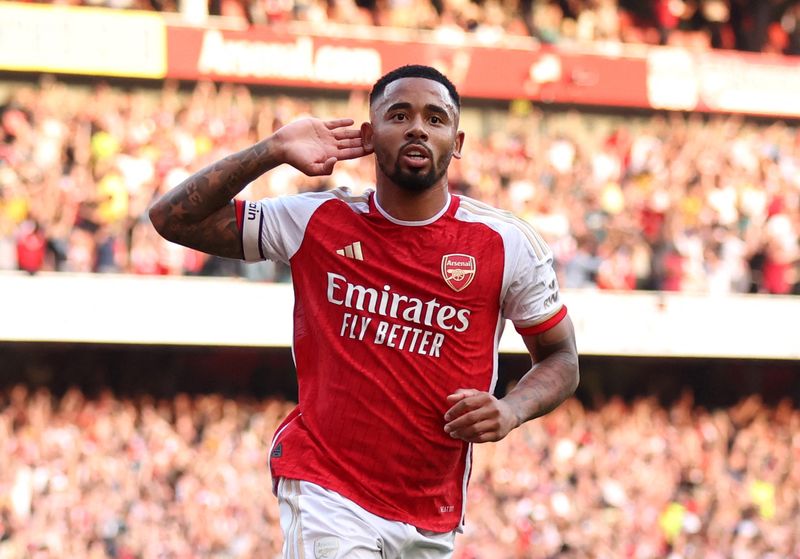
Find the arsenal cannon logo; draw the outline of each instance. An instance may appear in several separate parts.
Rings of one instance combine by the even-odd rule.
[[[473,280],[476,272],[476,262],[474,257],[466,254],[447,254],[442,257],[442,262],[441,267],[442,275],[447,285],[455,291],[459,292],[466,288]]]

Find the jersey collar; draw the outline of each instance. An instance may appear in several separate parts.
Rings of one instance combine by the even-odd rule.
[[[425,226],[433,223],[443,216],[447,212],[451,205],[452,197],[449,191],[447,193],[447,197],[442,209],[433,216],[425,220],[417,221],[400,220],[392,216],[380,206],[377,195],[377,191],[374,191],[372,195],[372,200],[376,209],[385,219],[394,224],[404,226],[414,227]]]

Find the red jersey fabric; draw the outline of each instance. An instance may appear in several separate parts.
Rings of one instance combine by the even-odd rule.
[[[565,315],[552,266],[552,254],[532,228],[517,218],[466,198],[454,196],[438,215],[424,222],[401,222],[382,211],[373,192],[353,197],[345,188],[332,191],[237,204],[246,259],[277,259],[290,263],[295,296],[293,349],[299,388],[299,404],[276,432],[269,457],[273,479],[284,477],[309,481],[339,493],[381,517],[440,532],[452,531],[462,523],[471,456],[471,446],[444,433],[446,397],[460,387],[492,392],[497,378],[497,347],[505,319],[510,318],[521,333],[534,334],[555,326]]]

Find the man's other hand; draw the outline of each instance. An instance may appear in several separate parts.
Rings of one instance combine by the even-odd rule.
[[[451,437],[461,439],[467,442],[478,443],[499,441],[520,424],[519,419],[509,404],[487,392],[480,391],[473,389],[460,389],[447,397],[447,401],[451,406],[444,416],[446,422],[444,429]]]

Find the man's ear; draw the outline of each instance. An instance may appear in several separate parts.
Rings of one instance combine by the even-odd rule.
[[[464,143],[465,137],[465,133],[462,131],[458,131],[456,137],[454,144],[454,148],[453,155],[456,159],[460,159],[462,157],[461,152]],[[363,134],[363,128],[362,130],[362,136]]]
[[[365,122],[361,125],[360,129],[362,144],[365,150],[370,153],[374,151],[373,140],[373,128],[370,122]]]

